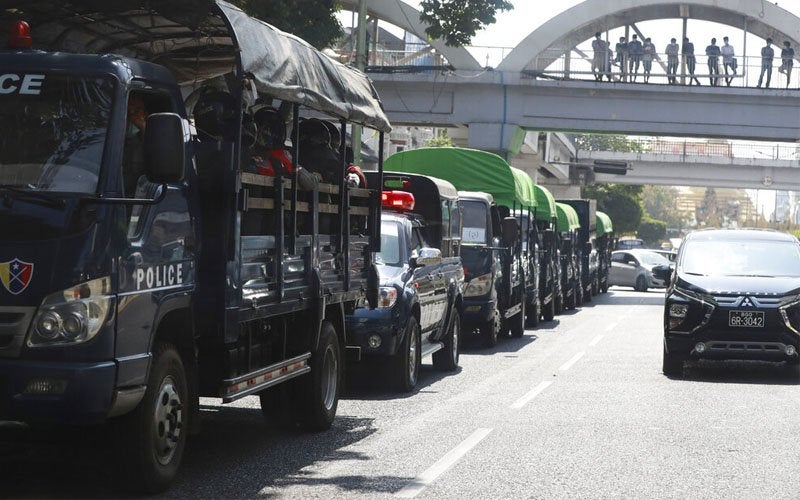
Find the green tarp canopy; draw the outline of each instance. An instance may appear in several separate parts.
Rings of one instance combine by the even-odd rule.
[[[556,202],[552,194],[546,188],[534,184],[534,193],[536,201],[536,220],[546,220],[550,221],[557,218],[557,213]]]
[[[598,238],[599,237],[609,233],[613,233],[613,227],[611,219],[606,213],[600,211],[596,211],[596,219],[597,225],[596,230]]]
[[[574,208],[569,205],[558,202],[556,203],[557,211],[557,230],[560,232],[566,232],[579,229],[580,228],[580,224],[578,215]]]
[[[533,195],[534,187],[532,179],[524,172],[511,166],[498,155],[474,149],[444,147],[442,148],[425,148],[409,150],[396,153],[385,160],[384,165],[385,171],[412,173],[432,176],[449,181],[460,191],[476,191],[491,194],[498,205],[502,205],[512,208],[536,208],[536,200]]]

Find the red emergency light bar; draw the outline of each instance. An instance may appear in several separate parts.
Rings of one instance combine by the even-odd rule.
[[[7,47],[13,49],[24,49],[32,47],[31,29],[28,23],[20,20],[13,24],[12,24],[7,41]]]
[[[382,191],[382,207],[402,212],[413,211],[415,204],[415,199],[412,193],[401,191]]]

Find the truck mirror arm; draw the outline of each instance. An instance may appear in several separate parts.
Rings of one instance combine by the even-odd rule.
[[[165,182],[160,185],[160,193],[154,198],[115,198],[93,197],[85,197],[78,199],[82,203],[110,204],[133,205],[154,205],[160,203],[166,196],[168,190],[168,186]]]

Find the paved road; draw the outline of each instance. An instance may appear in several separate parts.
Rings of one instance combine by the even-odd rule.
[[[518,339],[503,339],[496,348],[466,347],[459,373],[444,375],[425,366],[418,392],[400,397],[387,391],[373,373],[353,373],[332,431],[312,436],[265,427],[255,397],[221,408],[213,400],[203,401],[204,432],[190,441],[181,474],[166,498],[228,497],[381,498],[797,498],[800,487],[800,456],[794,443],[800,435],[798,377],[786,366],[750,362],[703,363],[691,366],[683,380],[669,380],[660,373],[663,294],[659,291],[640,293],[614,288],[579,311],[565,314]],[[115,494],[102,450],[103,434],[77,429],[68,436],[32,435],[24,429],[0,427],[0,496],[103,497]]]

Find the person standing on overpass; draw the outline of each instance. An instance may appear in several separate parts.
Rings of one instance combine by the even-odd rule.
[[[615,62],[619,65],[620,69],[620,81],[625,81],[627,60],[628,58],[628,44],[626,39],[623,35],[615,46],[616,56]]]
[[[601,81],[604,74],[608,72],[608,68],[606,66],[608,58],[607,56],[608,46],[607,42],[601,39],[601,32],[596,32],[595,38],[592,42],[593,55],[592,68],[596,81]]]
[[[648,37],[642,47],[643,53],[642,57],[644,73],[644,83],[648,83],[652,67],[652,62],[656,55],[656,49],[650,38]]]
[[[632,82],[635,82],[642,57],[643,47],[636,34],[633,34],[631,42],[628,43],[629,67],[629,71],[632,76]]]
[[[684,40],[682,51],[689,74],[689,85],[692,85],[692,81],[696,82],[699,87],[701,85],[699,81],[695,76],[696,60],[694,52],[694,45],[690,41],[687,36]]]
[[[720,50],[722,56],[724,69],[726,74],[725,81],[727,86],[730,86],[734,76],[736,76],[737,72],[734,47],[729,44],[729,39],[726,35],[723,39],[724,43]],[[729,68],[731,71],[733,76],[729,76]]]
[[[667,45],[665,52],[668,58],[667,72],[668,76],[668,81],[671,85],[677,83],[676,76],[679,59],[679,46],[676,42],[676,38],[671,38],[670,44]]]
[[[781,52],[782,65],[779,69],[779,72],[784,73],[787,79],[786,88],[788,88],[790,84],[791,73],[793,66],[793,59],[795,53],[789,41],[784,41],[784,47]]]
[[[718,80],[719,70],[718,65],[720,53],[720,48],[716,44],[716,38],[711,38],[711,44],[706,47],[706,54],[708,58],[709,77],[711,86],[718,86]]]
[[[762,60],[761,71],[757,87],[761,87],[763,78],[765,74],[767,75],[766,82],[766,88],[769,88],[771,79],[773,61],[774,57],[774,50],[771,46],[772,42],[772,38],[767,38],[766,42],[766,46],[761,49],[761,54]]]

